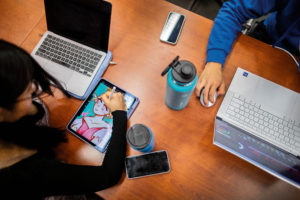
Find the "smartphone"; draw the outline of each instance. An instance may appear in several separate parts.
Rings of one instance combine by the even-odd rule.
[[[128,178],[131,179],[158,174],[161,174],[166,173],[170,171],[170,166],[168,157],[167,153],[164,149],[163,151],[158,151],[135,156],[126,157],[125,160],[126,173]]]
[[[183,26],[185,20],[185,16],[181,14],[174,12],[170,12],[167,18],[161,34],[160,36],[160,40],[167,43],[174,44],[174,46],[177,42]]]

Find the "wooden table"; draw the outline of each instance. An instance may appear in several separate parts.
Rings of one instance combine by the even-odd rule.
[[[193,94],[186,108],[180,111],[173,111],[165,105],[164,100],[166,85],[166,78],[159,75],[176,55],[195,64],[198,74],[202,72],[205,63],[207,42],[212,25],[212,21],[162,0],[111,0],[113,6],[109,47],[117,64],[108,68],[104,75],[105,78],[129,91],[140,98],[140,104],[130,119],[128,126],[138,123],[146,124],[153,130],[156,144],[155,150],[168,150],[171,167],[171,173],[132,180],[125,178],[117,185],[98,193],[106,199],[256,199],[300,199],[300,190],[288,184],[212,144],[213,136],[214,119],[223,97],[218,98],[216,105],[208,109],[201,106],[198,98]],[[234,45],[232,52],[227,59],[224,70],[224,78],[228,88],[237,67],[241,67],[300,93],[300,75],[295,64],[287,54],[268,45],[246,36],[240,35]],[[43,0],[0,0],[0,37],[16,44],[31,52],[40,38],[40,34],[46,31],[46,25],[43,4]],[[68,133],[69,143],[58,148],[59,157],[71,163],[84,164],[99,164],[101,157],[100,153]],[[64,128],[82,102],[73,98],[67,99],[57,92],[55,97],[45,99],[51,111],[51,125]],[[186,16],[186,21],[177,45],[173,46],[160,42],[159,37],[169,11],[179,12]],[[128,147],[127,155],[141,154]]]

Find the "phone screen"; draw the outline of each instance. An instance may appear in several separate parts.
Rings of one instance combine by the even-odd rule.
[[[141,155],[136,156],[126,157],[125,161],[127,177],[130,179],[135,178],[157,174],[165,173],[170,171],[170,167],[167,152],[165,151],[155,151],[157,152],[153,152]]]

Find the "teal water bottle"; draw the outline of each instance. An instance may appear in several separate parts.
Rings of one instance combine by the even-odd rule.
[[[179,61],[179,56],[177,56],[167,68],[163,71],[161,75],[163,76],[167,73],[168,73],[167,78],[167,85],[166,89],[165,102],[168,107],[174,110],[180,110],[184,108],[187,104],[189,100],[196,85],[198,76],[197,77],[197,72],[195,67],[191,62],[184,60]]]

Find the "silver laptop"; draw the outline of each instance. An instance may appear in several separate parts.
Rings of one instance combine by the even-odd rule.
[[[48,72],[60,81],[67,91],[72,95],[80,99],[84,99],[93,88],[104,72],[108,65],[111,58],[111,54],[108,50],[108,46],[111,14],[111,4],[105,1],[99,0],[44,0],[45,6],[46,18],[48,31],[43,36],[31,54],[38,63]]]
[[[266,171],[300,188],[300,94],[265,79],[245,70],[238,68],[216,116],[214,138],[214,144],[244,159]]]

